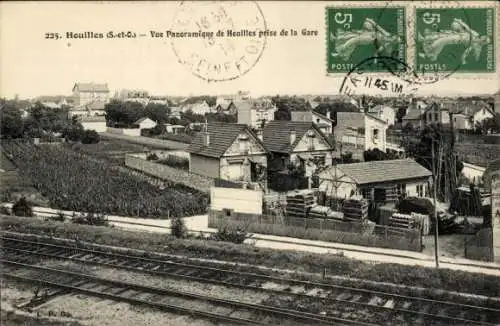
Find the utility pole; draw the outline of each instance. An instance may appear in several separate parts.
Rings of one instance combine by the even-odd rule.
[[[434,243],[435,241],[435,256],[436,268],[439,268],[439,264],[438,243],[438,227],[437,206],[437,189],[436,174],[435,159],[434,144],[434,140],[433,138],[431,142],[432,146],[432,163],[433,185],[433,203],[434,207],[433,211],[435,226]]]

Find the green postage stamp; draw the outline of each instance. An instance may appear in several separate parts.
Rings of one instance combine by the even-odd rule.
[[[343,73],[351,71],[355,66],[367,59],[378,57],[389,57],[394,58],[401,62],[406,64],[406,32],[405,9],[401,7],[371,8],[362,8],[326,7],[327,31],[327,73]],[[374,72],[388,71],[383,60],[378,63],[376,58],[367,70]]]
[[[418,71],[445,71],[468,72],[495,72],[495,54],[494,33],[495,15],[494,8],[435,8],[431,9],[417,8],[415,20],[415,38],[416,45],[415,64]]]

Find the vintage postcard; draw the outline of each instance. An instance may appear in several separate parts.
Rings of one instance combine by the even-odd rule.
[[[272,325],[500,325],[500,2],[491,0],[449,1],[330,1],[0,1],[0,197],[1,325]]]

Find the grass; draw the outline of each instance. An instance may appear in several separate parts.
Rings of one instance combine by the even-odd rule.
[[[359,261],[339,256],[290,251],[283,251],[266,248],[259,248],[249,245],[205,240],[185,239],[178,239],[169,235],[121,230],[112,228],[91,226],[10,216],[1,216],[1,230],[24,233],[31,233],[43,236],[67,238],[98,244],[116,246],[122,246],[150,252],[157,252],[209,259],[219,259],[233,262],[267,266],[271,268],[287,269],[299,272],[321,273],[326,268],[328,275],[335,275],[362,279],[379,282],[388,282],[402,285],[424,287],[437,290],[457,291],[494,297],[500,296],[500,277],[456,270],[430,268],[418,266],[411,266],[395,264],[376,264]]]

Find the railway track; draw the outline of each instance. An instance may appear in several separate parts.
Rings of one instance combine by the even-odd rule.
[[[188,292],[145,286],[133,283],[101,278],[88,274],[39,266],[32,264],[11,260],[0,259],[2,266],[2,276],[20,281],[32,283],[64,290],[64,293],[75,292],[133,304],[139,304],[174,312],[192,315],[233,324],[273,325],[282,324],[285,318],[287,325],[375,325],[377,324],[360,323],[308,313],[291,309],[287,309],[216,298]]]
[[[278,296],[294,296],[298,301],[310,299],[322,302],[328,314],[328,308],[341,309],[346,306],[371,311],[387,324],[392,323],[397,316],[403,316],[405,321],[415,324],[426,325],[440,323],[444,325],[448,324],[463,325],[498,325],[500,321],[500,306],[486,307],[402,295],[330,284],[284,278],[212,267],[184,262],[178,257],[170,257],[166,260],[153,259],[123,254],[86,249],[70,245],[57,245],[2,236],[4,254],[13,253],[19,259],[36,256],[46,257],[52,259],[70,260],[83,263],[99,265],[172,278],[176,278],[254,290],[270,292]],[[370,322],[364,319],[357,322]]]

